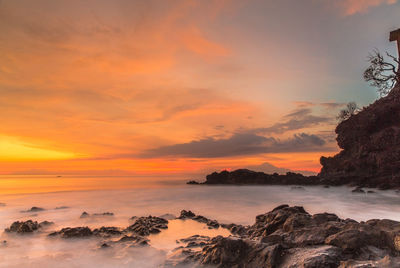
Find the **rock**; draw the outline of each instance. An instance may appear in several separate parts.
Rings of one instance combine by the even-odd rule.
[[[279,267],[292,268],[302,267],[307,268],[335,268],[339,266],[341,258],[341,251],[339,248],[331,246],[316,246],[312,247],[298,248],[293,248],[286,251],[282,262]]]
[[[206,176],[206,181],[202,184],[257,184],[280,185],[310,185],[321,184],[320,178],[316,176],[305,176],[301,174],[297,173],[288,172],[284,175],[280,175],[276,173],[272,174],[266,174],[262,172],[257,172],[245,169],[239,169],[231,172],[226,170],[219,173],[215,172]]]
[[[365,193],[365,191],[361,188],[363,187],[357,187],[351,191],[354,193]]]
[[[373,193],[377,193],[375,191],[369,190],[368,189],[367,193],[372,194]]]
[[[293,186],[292,185],[291,190],[296,190],[305,191],[305,188],[301,186]]]
[[[195,214],[191,211],[182,210],[180,216],[177,218],[180,219],[184,219],[182,220],[189,219],[202,223],[205,223],[210,229],[215,228],[219,228],[220,224],[215,220],[212,220],[200,215],[197,215]]]
[[[375,187],[385,189],[400,187],[400,167],[398,164],[400,160],[400,85],[398,85],[385,97],[381,98],[348,119],[340,123],[336,129],[338,146],[342,149],[338,154],[333,157],[321,157],[320,161],[322,166],[319,176],[323,179],[333,184],[350,184],[367,187]]]
[[[76,227],[70,228],[72,227],[66,227],[68,228],[64,228],[59,231],[55,232],[49,234],[49,236],[59,236],[62,238],[85,238],[90,237],[94,234],[93,233],[90,228],[86,227]]]
[[[88,218],[90,216],[87,212],[83,212],[80,217],[81,218]]]
[[[191,260],[197,264],[203,266],[211,265],[214,267],[252,267],[257,268],[272,267],[276,267],[281,257],[282,249],[281,245],[268,246],[246,239],[239,239],[231,237],[223,237],[219,236],[212,239],[210,243],[203,248],[201,252],[186,252],[187,256],[185,259],[186,261]]]
[[[1,203],[0,201],[0,207],[2,207],[6,206],[6,203]]]
[[[342,220],[336,214],[320,213],[312,215],[306,212],[303,207],[282,205],[267,213],[256,216],[255,223],[248,227],[243,227],[241,232],[234,237],[217,237],[196,243],[196,238],[188,239],[188,246],[178,247],[174,253],[174,260],[180,260],[180,264],[194,263],[195,267],[205,267],[210,264],[219,267],[333,267],[337,267],[342,263],[352,259],[361,261],[380,260],[385,256],[396,257],[400,255],[400,222],[374,219],[366,222],[358,222],[350,219]],[[184,250],[190,248],[191,242],[194,247],[203,246],[201,252]],[[183,210],[182,216],[189,215],[192,219],[197,216]],[[233,227],[236,225],[221,225],[225,227]]]
[[[53,223],[55,222],[43,221],[39,223],[39,227],[42,228],[48,227],[55,224]]]
[[[105,212],[103,213],[94,213],[93,215],[94,217],[98,217],[101,216],[99,217],[104,216],[114,216],[114,213],[110,212]]]
[[[126,235],[119,240],[115,242],[118,243],[128,243],[134,246],[145,246],[149,245],[149,240],[141,236],[134,235],[132,236],[128,236]]]
[[[381,259],[377,260],[350,260],[344,261],[340,264],[339,268],[389,268],[400,267],[400,258],[396,257],[392,257],[388,255]]]
[[[193,235],[193,236],[186,238],[181,239],[176,243],[184,243],[186,244],[185,248],[191,248],[202,247],[206,245],[210,240],[210,237],[206,236],[197,235]]]
[[[148,235],[161,232],[160,228],[161,229],[167,229],[168,227],[168,220],[158,217],[149,216],[147,217],[141,217],[137,219],[134,223],[124,230],[128,232],[133,232],[141,236],[148,236]]]
[[[196,216],[193,212],[189,210],[190,211],[182,210],[180,216],[179,215],[178,219],[191,219],[195,216]]]
[[[27,212],[25,213],[34,212],[38,212],[43,211],[46,209],[39,207],[34,207],[36,206],[32,207],[29,209],[25,211],[20,211],[23,212]]]
[[[201,184],[199,182],[192,180],[188,181],[186,184],[192,185],[196,185]]]
[[[62,206],[54,208],[57,210],[67,209],[70,207],[66,206]]]
[[[173,220],[177,218],[175,215],[171,214],[167,214],[169,213],[165,214],[164,214],[158,217],[165,219],[166,220]]]
[[[83,212],[80,217],[81,218],[97,217],[101,217],[106,216],[106,217],[110,216],[114,216],[114,213],[110,212],[99,213],[95,213],[91,215],[89,213],[85,212]]]
[[[111,247],[109,244],[105,243],[104,243],[99,247],[102,249],[106,249]]]
[[[97,228],[93,230],[93,235],[102,237],[106,238],[114,236],[119,236],[123,234],[123,232],[119,229],[121,228],[113,227],[100,227],[102,228]]]
[[[14,233],[12,232],[21,234],[26,233],[31,233],[37,230],[41,227],[38,223],[37,221],[28,220],[26,221],[17,221],[11,224],[12,225],[8,228],[4,230],[7,232],[12,233]]]

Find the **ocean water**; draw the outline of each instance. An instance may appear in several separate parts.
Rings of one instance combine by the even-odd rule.
[[[87,226],[94,228],[104,226],[128,227],[131,216],[140,216],[172,214],[178,216],[182,209],[191,210],[196,213],[223,223],[252,224],[256,215],[267,212],[279,205],[284,204],[303,206],[310,213],[328,212],[334,213],[343,218],[351,218],[359,221],[377,218],[388,218],[400,221],[400,194],[392,190],[386,191],[372,190],[376,193],[354,194],[348,186],[324,188],[317,186],[308,186],[301,188],[294,188],[290,186],[222,186],[186,185],[182,178],[165,178],[69,177],[13,176],[0,178],[0,202],[6,204],[0,207],[0,239],[8,242],[0,246],[0,267],[158,267],[177,245],[176,240],[196,234],[212,236],[221,235],[228,237],[229,233],[226,229],[209,230],[206,225],[193,221],[170,220],[169,229],[149,237],[151,247],[133,248],[118,246],[105,250],[98,249],[102,241],[95,239],[64,240],[48,238],[46,232],[29,235],[10,235],[2,231],[18,220],[54,221],[55,225],[50,227],[48,232],[66,227]],[[91,213],[113,212],[115,216],[80,219],[80,215],[84,211]],[[40,212],[21,212],[35,206],[46,209]],[[56,209],[56,207],[68,207],[64,209]]]

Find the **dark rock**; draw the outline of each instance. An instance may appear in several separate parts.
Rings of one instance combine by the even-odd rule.
[[[190,219],[194,217],[195,216],[196,216],[193,212],[189,210],[190,211],[182,210],[180,216],[179,215],[178,219]]]
[[[115,227],[100,227],[102,228],[97,228],[93,230],[93,235],[103,237],[105,238],[113,236],[119,236],[123,234],[123,232],[119,229],[121,228]]]
[[[266,174],[262,172],[257,172],[245,169],[239,169],[231,172],[226,170],[219,173],[215,172],[211,174],[206,176],[206,180],[203,184],[257,184],[280,185],[310,185],[321,184],[320,178],[316,176],[305,176],[301,174],[289,172],[284,175],[280,175],[276,173],[272,174]]]
[[[365,191],[361,188],[363,187],[357,187],[351,191],[354,193],[365,193]]]
[[[28,220],[26,221],[17,221],[11,224],[12,225],[8,228],[4,230],[7,232],[13,233],[12,232],[21,234],[26,233],[31,233],[37,230],[41,227],[38,223],[37,221]]]
[[[169,213],[165,214],[164,214],[158,217],[165,219],[166,220],[172,220],[177,218],[175,215],[171,214],[167,214]]]
[[[134,223],[124,230],[128,232],[133,232],[141,236],[148,236],[148,235],[161,232],[160,228],[161,229],[167,229],[168,227],[168,220],[158,217],[149,216],[147,217],[141,217],[137,219]]]
[[[285,252],[285,257],[279,267],[292,268],[302,267],[307,268],[335,268],[339,266],[341,258],[341,251],[339,248],[331,246],[313,246],[315,247],[295,248],[290,249]]]
[[[182,210],[180,216],[177,218],[180,219],[184,219],[182,220],[189,219],[202,223],[206,224],[210,229],[215,228],[219,228],[220,224],[215,220],[212,220],[200,215],[197,215],[191,211]]]
[[[46,209],[39,207],[34,207],[36,206],[32,207],[29,209],[25,211],[21,211],[24,212],[28,212],[26,213],[33,212],[38,212],[43,211]]]
[[[237,237],[218,237],[198,243],[189,241],[188,246],[178,248],[174,254],[174,260],[181,264],[194,263],[195,267],[205,267],[210,264],[219,267],[320,267],[337,267],[342,263],[352,260],[362,261],[366,264],[374,264],[379,262],[369,260],[381,260],[385,256],[396,257],[400,256],[400,222],[374,219],[366,222],[358,222],[350,219],[342,220],[336,214],[322,213],[312,215],[306,212],[303,207],[290,207],[286,205],[281,205],[269,212],[257,216],[255,223],[251,226],[242,228],[240,233],[236,234]],[[190,248],[190,244],[196,247],[204,245],[201,252],[184,250]],[[400,262],[392,262],[389,267],[399,267]],[[224,228],[236,225],[220,225]],[[378,266],[364,266],[366,267],[382,267]],[[197,217],[190,214],[192,218]]]
[[[96,217],[101,216],[99,217],[104,216],[114,216],[114,213],[110,212],[106,212],[102,213],[94,213],[93,216]]]
[[[105,243],[104,243],[99,247],[102,249],[106,249],[111,247],[109,244]]]
[[[377,193],[375,191],[369,190],[366,192],[370,194],[373,193]]]
[[[196,185],[201,184],[199,182],[192,180],[190,182],[189,180],[186,184],[192,185]]]
[[[398,188],[400,184],[400,145],[400,86],[398,85],[385,97],[381,98],[348,119],[340,123],[336,129],[338,146],[343,150],[333,157],[321,157],[320,161],[322,166],[319,176],[331,183],[346,184],[350,184],[367,187],[375,187],[383,189]]]
[[[68,228],[64,228],[59,231],[55,232],[49,234],[49,236],[59,236],[62,238],[85,238],[90,237],[94,234],[93,233],[90,228],[86,227],[76,227],[70,228],[72,227],[66,227]]]
[[[81,218],[88,218],[90,216],[87,212],[83,212],[80,217]]]
[[[57,210],[67,209],[70,207],[66,206],[62,206],[54,208]]]
[[[40,228],[44,228],[49,226],[54,225],[54,222],[44,221],[42,222],[40,222],[39,225]]]
[[[145,246],[149,245],[149,240],[141,236],[134,235],[130,236],[125,235],[125,236],[118,240],[116,243],[128,243],[132,245],[141,246]]]

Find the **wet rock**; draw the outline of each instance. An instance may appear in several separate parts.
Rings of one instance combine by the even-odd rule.
[[[114,243],[129,243],[132,247],[132,245],[137,246],[145,246],[149,245],[149,240],[141,236],[136,235],[132,235],[130,236],[126,235]]]
[[[178,219],[191,219],[196,216],[193,212],[189,210],[190,211],[182,210],[180,216],[179,215]]]
[[[104,216],[114,216],[114,213],[110,212],[106,212],[102,213],[95,213],[92,215],[96,217],[101,216],[99,217]]]
[[[54,223],[54,222],[47,221],[43,221],[39,223],[39,227],[42,228],[48,227],[55,224]]]
[[[28,220],[26,221],[17,221],[11,224],[12,225],[8,228],[4,230],[7,232],[12,233],[17,233],[21,234],[26,233],[31,233],[37,230],[41,227],[38,223],[37,221]]]
[[[97,228],[93,230],[93,235],[106,238],[114,236],[119,236],[123,234],[122,230],[120,228],[116,227],[100,227],[102,228]]]
[[[192,185],[196,185],[201,184],[199,182],[192,180],[188,181],[186,184]]]
[[[164,214],[158,217],[165,219],[166,220],[172,220],[178,218],[174,215],[172,214],[167,214],[169,213],[165,214]]]
[[[57,207],[54,209],[59,210],[67,209],[70,207],[66,206],[59,206],[61,207]]]
[[[210,237],[206,236],[198,235],[194,235],[187,238],[180,239],[176,242],[179,243],[183,243],[187,245],[183,248],[193,248],[202,247],[206,245],[210,240]]]
[[[80,217],[81,218],[98,217],[103,217],[103,216],[107,217],[114,216],[114,213],[110,212],[98,213],[90,214],[86,212],[83,212]]]
[[[363,187],[357,187],[351,191],[354,193],[365,193],[365,191],[361,188]]]
[[[369,260],[379,260],[386,256],[395,257],[400,256],[400,222],[374,219],[366,222],[359,222],[349,219],[340,219],[336,214],[322,213],[312,215],[306,212],[303,207],[290,207],[286,205],[281,205],[269,212],[257,216],[254,224],[248,227],[242,227],[240,232],[234,237],[217,237],[207,241],[203,241],[204,245],[201,252],[191,251],[183,251],[183,246],[173,254],[175,259],[179,259],[178,252],[183,255],[179,256],[184,260],[181,264],[191,262],[200,267],[213,264],[217,267],[329,267],[338,267],[339,264],[352,259],[364,262],[368,265],[374,263]],[[228,226],[232,228],[236,225],[223,225],[224,228]],[[362,267],[382,267],[378,266],[359,266]]]
[[[23,212],[27,213],[32,212],[38,212],[46,210],[44,208],[33,206],[35,207],[31,207],[30,209],[24,211],[20,211]]]
[[[400,258],[396,257],[386,256],[384,258],[377,260],[350,260],[344,261],[340,264],[339,268],[391,268],[400,267]]]
[[[230,231],[232,234],[242,236],[240,235],[244,235],[247,231],[247,227],[241,225],[230,223],[232,224],[222,224],[220,225],[221,227],[226,229]]]
[[[336,268],[340,264],[341,256],[341,251],[339,248],[331,246],[313,246],[315,247],[294,248],[287,250],[281,264],[279,265],[280,267],[291,268],[303,267],[306,268]]]
[[[80,218],[88,218],[90,216],[87,212],[83,212],[80,216]]]
[[[54,232],[49,234],[49,236],[59,236],[62,238],[84,238],[91,237],[93,234],[92,230],[90,228],[86,227],[76,227],[70,228],[72,227],[66,227],[68,228],[64,228],[59,231]]]
[[[180,216],[179,215],[178,219],[183,219],[183,220],[187,219],[191,219],[193,220],[201,223],[205,223],[210,229],[213,228],[219,228],[220,224],[215,220],[212,220],[200,215],[197,215],[191,211],[182,210]]]
[[[368,194],[377,193],[375,191],[369,190],[367,192]]]
[[[105,243],[104,243],[99,247],[102,249],[106,249],[111,247],[109,244]]]
[[[147,217],[141,217],[135,220],[134,224],[133,224],[128,227],[125,231],[129,232],[133,232],[139,235],[144,236],[148,236],[148,235],[161,232],[161,229],[167,229],[168,227],[168,220],[158,217],[149,216]]]
[[[292,190],[305,191],[305,188],[301,186],[292,186],[291,189]]]
[[[224,237],[220,236],[213,238],[211,242],[203,248],[201,252],[195,252],[191,258],[197,263],[203,266],[208,265],[212,265],[215,267],[252,267],[256,268],[273,267],[277,267],[282,253],[282,248],[279,244],[277,245],[269,246],[245,239],[238,239],[231,237],[224,238]]]

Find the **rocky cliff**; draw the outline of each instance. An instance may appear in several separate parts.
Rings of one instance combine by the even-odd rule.
[[[357,114],[342,122],[336,128],[338,146],[343,150],[333,157],[321,157],[320,161],[323,166],[319,175],[323,181],[330,182],[327,184],[352,184],[361,186],[365,186],[385,188],[394,188],[400,186],[400,84],[392,92],[365,108]]]

